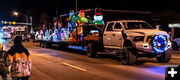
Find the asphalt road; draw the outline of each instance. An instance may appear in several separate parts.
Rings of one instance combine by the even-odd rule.
[[[176,64],[174,65],[180,64],[180,57],[179,52],[173,52],[173,56],[170,62],[168,63],[157,63],[155,59],[154,58],[148,59],[150,58],[139,58],[136,64],[134,65],[126,66],[128,65],[122,65],[115,56],[111,55],[101,55],[96,58],[91,58],[87,57],[85,51],[81,50],[70,49],[61,50],[56,47],[48,48],[41,48],[38,43],[27,42],[23,42],[24,46],[28,49],[31,55],[33,63],[33,69],[32,74],[30,78],[32,80],[164,80],[165,78],[165,65],[171,65]],[[5,47],[5,50],[8,50],[13,43],[11,42],[5,42],[7,43],[3,43]]]

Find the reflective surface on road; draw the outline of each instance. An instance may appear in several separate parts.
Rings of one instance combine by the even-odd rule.
[[[136,64],[134,65],[124,65],[122,64],[118,61],[119,59],[112,55],[100,55],[96,58],[91,58],[87,57],[86,52],[80,48],[77,49],[79,50],[73,49],[74,47],[62,50],[57,47],[45,48],[41,48],[38,43],[27,42],[23,42],[24,46],[28,49],[32,57],[33,63],[33,70],[31,78],[31,80],[81,80],[110,80],[159,80],[163,80],[165,76],[165,65],[167,65],[180,64],[179,59],[180,61],[180,53],[179,51],[175,51],[173,52],[173,56],[170,62],[168,63],[157,63],[155,58],[150,59],[148,58],[140,58],[138,59]],[[6,52],[10,47],[14,43],[10,40],[4,41],[6,40],[1,40],[1,43],[4,45]]]

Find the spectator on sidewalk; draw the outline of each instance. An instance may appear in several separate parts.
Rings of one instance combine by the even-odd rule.
[[[0,44],[0,75],[2,78],[2,80],[7,80],[7,75],[9,71],[8,68],[9,67],[5,65],[5,61],[6,53],[7,52],[3,51],[3,46],[4,45]]]
[[[30,55],[27,49],[23,46],[22,41],[22,37],[20,36],[16,36],[14,40],[14,44],[8,51],[7,58],[6,62],[7,64],[10,68],[10,74],[13,80],[28,80],[31,74],[31,67],[32,63]]]

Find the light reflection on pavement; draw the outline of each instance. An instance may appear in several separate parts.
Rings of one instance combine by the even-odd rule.
[[[78,47],[69,47],[73,49],[61,50],[54,48],[41,48],[37,42],[37,44],[30,42],[24,42],[23,44],[29,51],[32,55],[33,65],[33,73],[31,79],[32,80],[37,80],[35,79],[44,80],[69,80],[73,79],[74,80],[78,80],[81,78],[83,78],[87,80],[115,80],[120,80],[118,79],[125,80],[146,80],[144,79],[151,80],[163,80],[165,76],[165,65],[174,65],[179,64],[180,56],[179,51],[175,53],[173,51],[173,55],[171,61],[168,63],[157,63],[155,58],[152,59],[148,58],[142,58],[138,59],[139,63],[139,64],[134,65],[130,66],[123,65],[119,62],[114,59],[116,58],[111,57],[103,56],[95,58],[88,58],[87,56],[83,56],[85,55],[78,52],[82,52],[82,49]],[[6,51],[9,49],[11,45],[13,45],[11,40],[1,40],[2,45],[3,44],[6,49]],[[80,68],[87,70],[86,72],[81,72],[80,70],[76,70],[76,68]],[[75,48],[79,50],[73,52],[72,50]],[[67,75],[73,76],[72,78]],[[47,64],[52,66],[46,66]],[[51,75],[53,74],[51,73],[57,73],[55,74]],[[93,76],[96,75],[96,77]],[[90,78],[88,79],[85,78]]]

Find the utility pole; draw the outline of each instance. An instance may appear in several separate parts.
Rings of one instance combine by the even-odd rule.
[[[77,0],[76,1],[76,11],[77,13],[78,4]]]
[[[32,16],[30,16],[30,20],[31,20],[31,31],[33,31],[33,26],[32,26],[33,25],[32,23],[34,22],[32,21]],[[32,32],[31,32],[32,33]]]
[[[28,17],[29,16],[25,16],[26,18],[26,23],[28,23],[29,22]],[[28,25],[27,24],[27,26],[28,26]]]
[[[56,5],[56,17],[58,17],[58,7]]]

